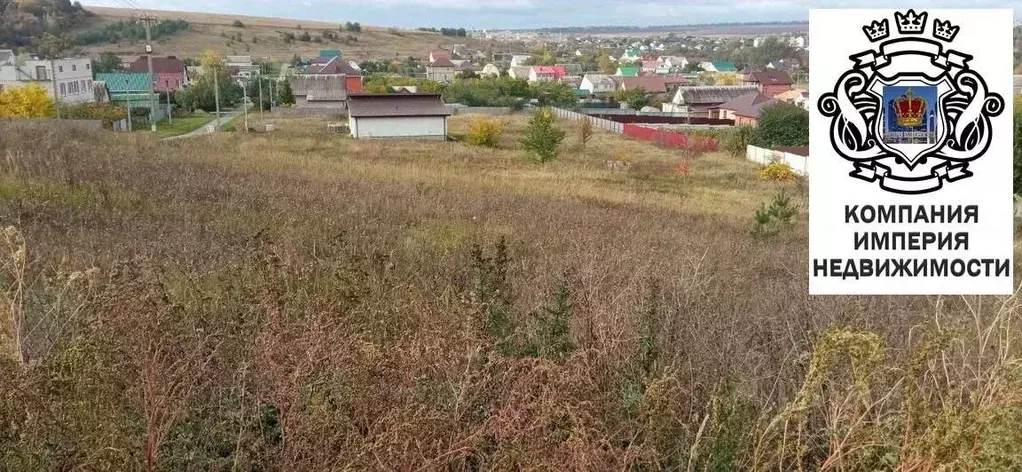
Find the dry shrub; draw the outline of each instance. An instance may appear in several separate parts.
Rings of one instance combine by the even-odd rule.
[[[504,130],[504,123],[500,120],[488,117],[477,117],[472,120],[469,126],[469,131],[466,140],[469,143],[474,145],[495,148],[499,146],[499,142]]]

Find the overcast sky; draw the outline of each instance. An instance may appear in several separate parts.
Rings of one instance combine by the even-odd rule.
[[[434,27],[495,28],[530,28],[564,26],[621,25],[635,26],[770,21],[807,20],[809,7],[890,7],[891,1],[860,0],[500,0],[158,0],[83,0],[84,5],[123,7],[131,3],[154,9],[237,14],[341,22],[356,21],[369,25],[409,27],[430,26]],[[996,7],[1022,9],[1022,1],[970,0],[932,0],[925,3],[928,8],[949,7]]]

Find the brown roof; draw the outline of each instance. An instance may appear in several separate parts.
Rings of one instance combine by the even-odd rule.
[[[788,73],[784,71],[774,70],[770,70],[768,71],[759,71],[748,74],[748,82],[757,83],[763,85],[792,85],[793,81]]]
[[[449,58],[445,57],[441,57],[427,65],[430,67],[455,67],[455,65]]]
[[[154,57],[152,59],[152,73],[172,73],[183,74],[186,70],[184,63],[175,57]],[[147,56],[140,56],[130,65],[129,72],[138,73],[148,73],[148,63]]]
[[[442,100],[440,94],[419,94],[404,93],[400,94],[351,94],[348,98],[348,104],[349,116],[354,118],[365,117],[399,117],[422,116],[448,116],[452,114]]]
[[[721,105],[717,108],[733,111],[736,115],[747,117],[758,118],[764,107],[778,103],[778,100],[766,96],[759,92],[750,92],[729,101]]]
[[[648,93],[664,93],[667,91],[665,82],[663,78],[658,76],[641,76],[637,77],[623,77],[622,82],[622,87],[627,90],[642,88]]]
[[[722,104],[740,96],[752,92],[758,92],[759,88],[754,85],[743,85],[741,86],[683,86],[678,89],[678,93],[683,100],[682,102],[675,101],[675,103],[683,103],[689,105],[715,105]]]
[[[690,80],[680,75],[666,75],[662,77],[664,81],[666,86],[673,86],[689,84]]]
[[[451,59],[451,54],[449,51],[442,49],[436,49],[438,50],[433,50],[430,54],[434,59],[443,58]]]

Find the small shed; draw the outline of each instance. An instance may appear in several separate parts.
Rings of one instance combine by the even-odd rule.
[[[401,94],[353,94],[348,97],[349,126],[352,137],[357,139],[374,138],[412,138],[445,140],[447,135],[447,119],[452,113],[444,103],[439,94],[399,93]]]

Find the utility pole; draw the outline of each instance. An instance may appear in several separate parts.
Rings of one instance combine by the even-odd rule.
[[[172,114],[171,99],[171,95],[169,90],[168,89],[167,96],[167,111],[169,123],[172,124]]]
[[[271,79],[270,80],[270,95],[271,113],[276,104],[276,97],[274,84],[275,80]]]
[[[219,94],[218,75],[218,71],[215,67],[213,70],[214,75],[215,101],[215,121],[214,130],[219,132],[220,126],[220,105],[219,100],[220,92]]]
[[[59,106],[58,88],[58,84],[56,76],[57,70],[53,59],[50,59],[50,78],[52,83],[54,103],[54,107],[55,111],[56,119],[61,120],[61,114]]]
[[[260,115],[261,117],[264,113],[263,106],[263,90],[262,85],[263,79],[261,75],[258,81],[259,93],[259,97]]]
[[[132,118],[131,107],[132,109],[131,92],[127,93],[127,111],[128,109],[127,118],[128,130],[129,132],[133,131]],[[127,79],[124,80],[127,82]]]
[[[247,86],[243,80],[239,80],[239,84],[240,83],[243,89],[243,98],[244,120],[245,132],[248,133],[248,109],[249,99],[247,93]]]
[[[154,77],[152,67],[152,59],[153,49],[151,35],[151,25],[152,17],[146,13],[141,17],[144,24],[146,39],[145,49],[147,57],[148,68],[149,96],[150,112],[149,117],[152,131],[156,132],[155,109],[157,104],[154,98]]]

